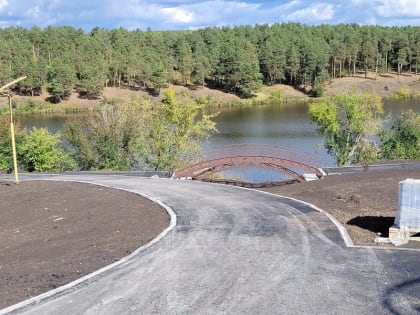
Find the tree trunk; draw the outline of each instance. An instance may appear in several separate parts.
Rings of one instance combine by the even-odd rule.
[[[351,67],[352,61],[351,57],[350,57],[348,65],[348,72],[350,76],[352,76]]]
[[[356,60],[354,60],[353,63],[353,76],[357,75],[356,74]]]
[[[113,81],[113,85],[115,88],[116,84],[118,75],[118,71],[116,71],[114,72]]]
[[[35,45],[36,44],[32,43],[32,52],[33,60],[35,63],[36,59]]]

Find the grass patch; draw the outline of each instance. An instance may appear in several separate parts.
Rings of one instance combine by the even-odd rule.
[[[61,106],[63,105],[58,106],[47,102],[28,99],[24,104],[20,103],[14,100],[12,102],[12,107],[13,105],[15,115],[23,116],[36,115],[66,114],[70,114],[83,113],[97,110],[96,109],[96,106],[84,107],[70,105]],[[8,108],[2,108],[0,112],[4,112],[8,111]]]

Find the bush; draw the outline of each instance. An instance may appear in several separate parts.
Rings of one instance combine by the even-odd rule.
[[[28,171],[44,172],[47,171],[59,172],[67,170],[71,170],[75,168],[76,164],[69,154],[65,152],[61,145],[60,134],[50,134],[47,129],[43,128],[38,129],[34,128],[23,140],[21,145],[18,147],[19,161],[22,167]]]
[[[411,94],[409,88],[405,87],[402,87],[395,95],[396,98],[399,99],[407,99],[411,97]]]
[[[322,97],[323,95],[323,87],[321,83],[315,83],[311,91],[311,95],[314,97]]]
[[[279,101],[283,100],[283,94],[282,90],[278,90],[271,92],[269,98],[270,101]]]
[[[420,159],[420,114],[410,110],[401,113],[390,128],[383,131],[379,135],[382,142],[381,145],[381,154],[383,159]]]
[[[10,133],[10,118],[8,113],[0,114],[0,170],[10,172],[13,168],[12,151],[12,147]],[[15,135],[16,147],[20,147],[21,144],[24,138],[25,134],[19,130],[18,126],[15,126]]]
[[[360,144],[356,151],[356,158],[355,162],[359,164],[366,165],[373,162],[377,161],[379,156],[379,150],[377,146],[373,143],[372,142],[364,141],[364,142]]]
[[[208,137],[211,132],[215,130],[215,124],[211,121],[212,115],[207,115],[202,111],[206,100],[202,99],[199,104],[184,99],[180,103],[176,97],[174,91],[169,89],[165,93],[162,102],[157,104],[152,104],[146,100],[142,103],[133,102],[127,105],[104,105],[99,112],[86,117],[83,122],[68,122],[65,127],[65,135],[74,150],[74,156],[82,170],[96,169],[101,170],[130,170],[134,169],[172,171],[190,162],[199,156],[199,140]]]

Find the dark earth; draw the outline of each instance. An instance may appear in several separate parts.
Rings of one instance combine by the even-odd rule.
[[[16,186],[13,182],[0,181],[0,309],[68,283],[120,259],[155,237],[169,225],[169,216],[161,207],[138,195],[128,192],[81,183],[38,181],[25,181]],[[385,238],[388,234],[388,230],[393,224],[398,205],[398,182],[407,178],[420,178],[420,169],[407,170],[370,171],[359,173],[329,176],[319,181],[292,184],[264,189],[266,191],[296,198],[312,203],[330,213],[346,227],[354,243],[358,245],[377,245],[374,241],[379,232]],[[420,242],[411,241],[405,247],[420,249]]]
[[[165,210],[156,204],[136,194],[104,187],[80,183],[43,181],[24,181],[16,185],[11,182],[0,181],[0,217],[0,309],[70,282],[112,263],[153,239],[169,225],[169,217]]]

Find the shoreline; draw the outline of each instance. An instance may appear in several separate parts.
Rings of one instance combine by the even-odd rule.
[[[160,96],[155,97],[142,90],[135,90],[124,87],[105,87],[102,98],[94,100],[80,99],[75,91],[68,99],[56,104],[51,104],[46,101],[48,94],[44,92],[41,96],[24,96],[14,95],[13,100],[17,105],[15,109],[15,115],[29,115],[38,114],[42,115],[82,113],[97,110],[104,102],[117,103],[122,103],[134,100],[148,100],[152,102],[160,102],[165,89],[161,91]],[[324,92],[323,97],[330,97],[340,92],[354,89],[364,93],[375,93],[381,96],[383,100],[404,99],[420,99],[420,75],[396,75],[391,73],[384,75],[379,75],[375,80],[375,73],[369,73],[368,77],[361,76],[337,78],[323,84]],[[193,89],[183,86],[170,85],[169,88],[173,89],[177,95],[185,95],[192,99],[207,98],[211,104],[210,108],[244,106],[255,106],[271,102],[285,103],[310,101],[312,98],[297,88],[282,84],[278,84],[271,86],[265,86],[251,99],[242,99],[233,94],[207,88],[201,88]],[[0,98],[0,110],[7,111],[8,107],[7,98]],[[273,93],[280,93],[281,96],[271,100]]]

